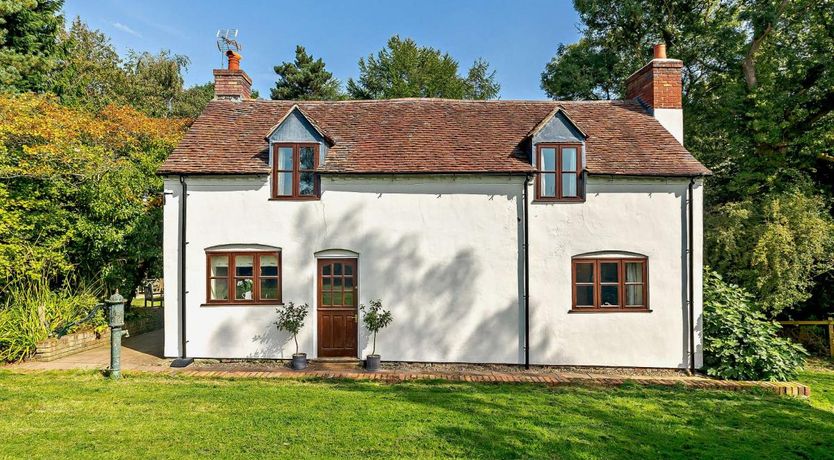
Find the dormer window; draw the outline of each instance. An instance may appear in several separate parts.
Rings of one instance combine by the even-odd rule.
[[[317,200],[320,194],[319,177],[316,171],[318,167],[319,145],[310,143],[275,143],[273,147],[273,172],[272,195],[273,199],[300,200]]]
[[[581,144],[537,144],[537,153],[538,177],[536,184],[536,199],[543,201],[582,201],[582,177]]]

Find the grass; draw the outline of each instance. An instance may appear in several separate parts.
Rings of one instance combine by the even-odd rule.
[[[344,381],[237,380],[133,374],[117,382],[107,381],[97,374],[73,372],[19,375],[0,371],[0,457],[27,458],[90,458],[270,457],[293,458],[326,457],[607,458],[834,458],[834,371],[822,368],[802,374],[813,386],[813,402],[754,392],[731,392],[624,386],[618,389],[431,382],[390,384]]]

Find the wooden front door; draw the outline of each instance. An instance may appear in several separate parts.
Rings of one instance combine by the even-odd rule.
[[[357,357],[357,316],[357,295],[358,273],[356,259],[318,259],[318,302],[317,315],[318,357]]]

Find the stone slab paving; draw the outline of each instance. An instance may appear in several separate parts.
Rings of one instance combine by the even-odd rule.
[[[237,369],[224,363],[195,365],[179,369],[170,367],[171,360],[162,357],[163,331],[159,330],[126,339],[122,352],[122,369],[128,375],[135,372],[149,372],[209,378],[306,379],[339,379],[380,381],[390,383],[425,380],[441,380],[458,382],[505,383],[534,383],[548,385],[582,385],[617,386],[628,383],[652,386],[675,386],[689,388],[737,391],[758,388],[780,395],[809,397],[811,392],[807,385],[793,382],[759,382],[715,380],[699,376],[643,376],[560,371],[544,372],[540,369],[535,372],[495,372],[423,370],[383,370],[376,372],[366,372],[360,369],[329,370],[317,370],[313,367],[303,371],[297,371],[275,364],[260,366],[256,369],[246,370]],[[109,347],[104,346],[49,362],[33,361],[4,366],[0,368],[22,373],[80,369],[106,369],[109,364]]]

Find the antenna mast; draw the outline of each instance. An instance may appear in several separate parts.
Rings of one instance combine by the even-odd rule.
[[[242,45],[237,41],[238,33],[238,29],[219,29],[216,34],[216,45],[221,55],[221,69],[223,66],[223,58],[228,51],[238,52],[238,51],[242,50]]]

